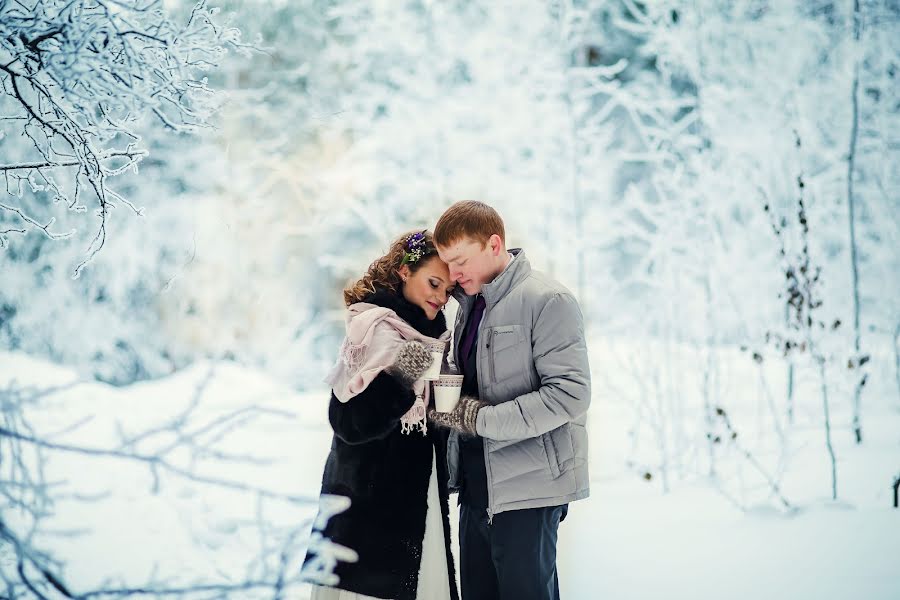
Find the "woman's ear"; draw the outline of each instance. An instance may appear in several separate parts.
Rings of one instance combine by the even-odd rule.
[[[406,282],[411,275],[411,272],[408,265],[404,264],[398,269],[398,273],[402,281]]]

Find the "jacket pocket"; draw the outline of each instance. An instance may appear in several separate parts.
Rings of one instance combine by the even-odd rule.
[[[552,436],[548,433],[546,433],[541,436],[548,462],[549,468],[553,478],[558,478],[561,474],[559,459],[556,447],[553,441]]]
[[[497,383],[524,371],[522,367],[525,361],[523,357],[525,336],[521,325],[503,325],[489,328],[486,346],[488,353],[490,379],[491,383]]]
[[[548,433],[555,449],[559,468],[561,473],[570,470],[573,466],[575,459],[575,447],[572,435],[572,424],[566,424]]]

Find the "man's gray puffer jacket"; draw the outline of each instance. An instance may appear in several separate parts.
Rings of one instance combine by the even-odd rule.
[[[588,449],[586,414],[591,398],[590,375],[582,314],[575,298],[565,287],[539,272],[533,271],[523,251],[513,248],[514,259],[496,279],[481,289],[487,305],[478,331],[477,374],[481,400],[490,404],[478,412],[476,431],[484,440],[488,495],[488,516],[509,510],[560,505],[589,496]],[[448,464],[451,489],[459,488],[459,434],[452,432],[448,442]],[[454,340],[460,340],[474,299],[457,288],[456,298],[460,304],[454,329]]]

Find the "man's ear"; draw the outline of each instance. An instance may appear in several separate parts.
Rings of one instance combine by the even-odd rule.
[[[489,243],[491,248],[492,254],[495,256],[499,256],[504,249],[504,243],[501,237],[497,234],[493,234],[489,239]]]

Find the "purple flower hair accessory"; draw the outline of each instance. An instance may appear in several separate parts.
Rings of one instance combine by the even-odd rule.
[[[425,231],[413,233],[406,238],[406,248],[401,265],[416,263],[428,253],[425,237]]]

